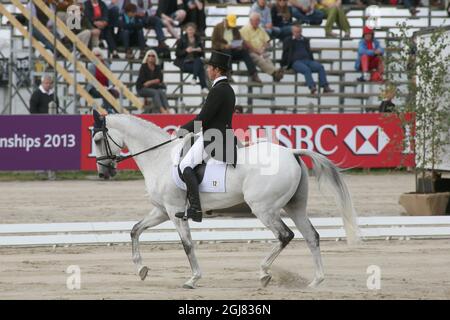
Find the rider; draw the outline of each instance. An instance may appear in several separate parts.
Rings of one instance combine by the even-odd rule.
[[[208,76],[213,83],[205,102],[196,118],[181,127],[179,131],[186,130],[190,132],[194,132],[194,123],[198,121],[203,131],[198,134],[198,138],[179,164],[179,167],[187,187],[187,193],[190,207],[187,210],[187,218],[191,218],[197,222],[201,222],[202,218],[202,210],[199,195],[199,182],[194,172],[194,168],[205,160],[211,157],[217,160],[236,165],[236,147],[237,141],[232,132],[232,118],[235,107],[235,94],[233,88],[230,86],[226,75],[230,69],[231,63],[231,56],[217,51],[213,51],[210,60],[206,62]],[[222,136],[213,146],[215,148],[207,147],[216,140],[209,138],[214,132],[212,129],[218,130]],[[183,218],[184,213],[177,213],[176,217]],[[176,134],[181,135],[181,131]]]

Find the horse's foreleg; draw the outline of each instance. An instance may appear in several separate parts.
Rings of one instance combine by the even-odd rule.
[[[188,222],[175,217],[173,221],[180,236],[184,249],[189,261],[191,267],[192,273],[192,277],[188,281],[184,283],[183,288],[190,289],[194,289],[196,286],[196,284],[200,279],[202,275],[194,250],[194,244],[192,240]]]
[[[160,209],[155,207],[144,219],[139,222],[133,227],[131,232],[132,244],[132,257],[133,261],[137,268],[137,272],[142,281],[145,279],[149,270],[147,266],[142,266],[142,260],[139,248],[139,238],[142,232],[148,228],[155,226],[169,219],[168,218],[167,214]]]
[[[294,237],[294,233],[289,229],[279,216],[278,217],[274,216],[277,214],[272,212],[273,213],[255,214],[261,220],[265,226],[271,230],[278,239],[280,241],[272,249],[269,255],[262,260],[260,267],[260,280],[263,287],[267,286],[271,279],[271,275],[269,272],[270,268],[274,261],[282,251],[292,239]]]

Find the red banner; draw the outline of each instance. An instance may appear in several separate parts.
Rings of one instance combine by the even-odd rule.
[[[252,115],[240,114],[233,117],[233,127],[238,138],[252,143],[259,137],[271,137],[275,141],[289,148],[299,148],[313,150],[326,156],[342,168],[385,168],[403,166],[414,166],[414,155],[409,149],[408,145],[404,143],[405,137],[401,122],[395,115],[371,114],[290,114],[268,115]],[[93,117],[87,115],[82,117],[82,143],[81,170],[96,170],[95,159],[92,147],[91,130],[93,123]],[[143,115],[142,118],[152,122],[170,132],[192,119],[195,115]],[[119,169],[137,169],[135,162],[131,159],[125,161],[119,165]]]

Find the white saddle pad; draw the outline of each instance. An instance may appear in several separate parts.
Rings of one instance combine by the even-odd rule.
[[[226,192],[226,178],[227,164],[223,162],[214,159],[210,159],[207,163],[203,179],[199,186],[199,191],[213,193],[211,192],[222,193]],[[178,172],[178,165],[180,161],[180,152],[183,144],[179,144],[173,148],[172,153],[172,160],[174,165],[172,165],[172,177],[175,184],[181,189],[187,191],[186,185],[181,179]]]
[[[207,163],[203,179],[199,186],[199,192],[218,192],[222,193],[226,192],[226,186],[225,181],[227,166],[227,164],[211,159]],[[172,176],[176,185],[183,190],[187,190],[186,185],[181,179],[178,173],[178,166],[174,165],[172,168]]]

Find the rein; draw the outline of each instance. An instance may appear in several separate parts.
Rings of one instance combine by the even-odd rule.
[[[125,156],[116,155],[112,154],[111,148],[109,143],[109,139],[118,147],[123,150],[124,146],[121,146],[110,136],[106,127],[100,129],[94,130],[94,134],[97,132],[102,131],[103,137],[105,141],[106,150],[107,156],[97,157],[96,162],[100,165],[107,167],[111,167],[111,165],[106,165],[98,162],[104,160],[112,160],[118,163],[128,159],[150,151],[158,148],[169,143],[178,139],[179,138],[168,140],[157,145],[146,149],[136,153]]]

